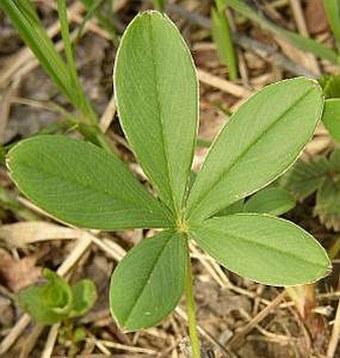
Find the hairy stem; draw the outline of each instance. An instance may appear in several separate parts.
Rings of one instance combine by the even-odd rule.
[[[193,291],[193,286],[192,269],[190,256],[188,248],[187,263],[187,268],[185,284],[185,289],[186,303],[188,320],[189,328],[189,334],[191,343],[192,353],[192,358],[200,358],[200,346],[197,329],[197,324],[195,312],[195,305]]]

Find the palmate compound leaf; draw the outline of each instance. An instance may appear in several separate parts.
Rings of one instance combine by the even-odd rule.
[[[195,145],[198,119],[198,86],[196,72],[191,55],[184,41],[175,25],[165,15],[152,11],[142,13],[131,22],[124,34],[117,55],[114,72],[115,92],[120,120],[127,138],[141,165],[162,199],[174,212],[179,213],[183,204],[186,189],[191,167]]]
[[[11,177],[22,192],[37,205],[60,220],[82,227],[109,230],[114,230],[126,228],[149,227],[169,227],[171,223],[168,217],[169,213],[137,180],[119,159],[92,144],[62,136],[38,136],[18,143],[8,154],[7,163]]]
[[[258,190],[274,180],[294,163],[301,151],[312,135],[321,116],[324,101],[320,87],[315,81],[302,78],[296,78],[279,82],[268,86],[253,96],[241,106],[222,130],[213,144],[197,177],[190,192],[187,202],[187,217],[190,222],[197,222],[207,218],[236,201],[241,199]]]
[[[225,267],[234,272],[257,282],[279,286],[293,285],[313,282],[325,276],[330,271],[330,262],[325,251],[311,235],[296,225],[288,221],[264,214],[237,214],[231,216],[208,219],[202,223],[193,225],[191,232],[193,239],[209,254]]]
[[[115,270],[111,279],[110,296],[110,305],[111,311],[121,326],[128,331],[132,331],[152,326],[156,324],[172,311],[176,306],[183,292],[186,268],[187,250],[187,241],[185,235],[168,230],[160,233],[151,238],[146,239],[129,251]]]

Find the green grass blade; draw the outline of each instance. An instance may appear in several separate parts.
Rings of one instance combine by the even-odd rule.
[[[259,14],[252,10],[253,9],[244,2],[240,0],[223,0],[224,4],[232,8],[244,16],[248,18],[256,23],[261,27],[266,30],[271,32],[276,35],[285,39],[298,48],[304,51],[310,52],[319,57],[330,61],[335,64],[339,64],[339,59],[337,53],[323,45],[314,40],[307,38],[295,33],[281,28]]]
[[[229,76],[230,80],[236,80],[238,77],[238,73],[237,60],[230,28],[227,17],[224,10],[220,11],[213,7],[211,11],[212,23],[212,33],[213,39],[217,47],[217,51],[220,59],[222,63],[226,66],[229,72]]]
[[[191,190],[187,202],[187,217],[194,221],[204,219],[225,208],[229,205],[253,193],[267,185],[275,179],[294,163],[301,151],[312,135],[321,117],[324,101],[321,90],[316,81],[300,78],[282,81],[266,87],[254,95],[240,107],[238,111],[234,113],[211,147]]]
[[[34,53],[46,71],[53,79],[61,91],[68,97],[70,97],[70,91],[71,87],[67,69],[62,59],[55,49],[53,43],[42,26],[40,21],[30,1],[26,0],[19,1],[17,0],[2,0],[0,5],[9,17],[16,28],[19,32],[23,39]]]
[[[73,48],[69,34],[69,28],[67,15],[67,11],[66,0],[58,0],[57,3],[58,13],[61,26],[61,33],[64,45],[68,71],[74,92],[75,101],[78,105],[79,110],[85,115],[89,118],[91,123],[97,123],[96,116],[82,89],[79,79],[73,53]]]
[[[183,293],[186,268],[187,248],[186,238],[181,234],[171,231],[164,231],[151,238],[145,239],[131,250],[128,253],[119,264],[112,276],[110,290],[110,307],[112,314],[123,328],[130,331],[133,331],[152,326],[158,323],[170,313],[175,308]]]
[[[313,237],[301,228],[288,221],[267,215],[255,214],[237,214],[219,218],[210,219],[199,225],[193,227],[192,234],[194,239],[202,248],[222,265],[228,269],[238,274],[260,283],[279,286],[293,285],[313,282],[327,275],[331,268],[331,264],[324,249]]]
[[[192,58],[188,49],[178,30],[167,16],[154,11],[149,11],[139,15],[131,22],[122,38],[115,63],[115,91],[119,116],[124,131],[129,142],[145,172],[165,203],[175,212],[179,212],[182,208],[189,178],[195,145],[198,120],[198,86],[196,73]]]
[[[83,5],[87,8],[87,12],[80,26],[79,35],[80,36],[85,25],[88,20],[95,16],[100,24],[100,25],[108,34],[111,38],[111,40],[115,47],[118,47],[119,43],[119,37],[116,32],[113,20],[114,11],[113,10],[114,6],[113,1],[110,7],[111,11],[106,14],[100,9],[101,4],[106,0],[96,0],[98,1],[90,0],[82,0]]]
[[[37,205],[55,217],[61,220],[77,226],[107,230],[116,230],[126,228],[143,227],[169,227],[168,211],[142,186],[119,159],[100,148],[88,143],[63,136],[55,135],[51,136],[39,136],[22,141],[8,152],[7,165],[12,179],[23,193]]]
[[[165,6],[166,0],[153,0],[154,7],[157,11],[162,12],[166,11],[165,10]]]
[[[78,37],[81,37],[82,33],[87,22],[88,21],[96,14],[96,12],[101,5],[105,0],[96,0],[98,1],[90,0],[81,0],[82,4],[86,7],[87,11],[79,27]]]
[[[327,15],[328,21],[332,31],[337,43],[338,50],[340,50],[340,4],[339,0],[324,0],[323,4]]]
[[[95,116],[80,86],[78,77],[76,73],[75,66],[68,66],[56,50],[52,41],[49,37],[32,5],[30,0],[2,0],[0,5],[9,17],[25,42],[35,55],[44,69],[53,80],[59,89],[72,104],[93,124],[95,123]],[[62,25],[62,33],[69,64],[72,57],[68,32],[68,28],[66,16],[66,9],[64,9],[61,19]],[[62,2],[59,1],[59,6],[62,6]],[[78,80],[78,86],[76,83]]]

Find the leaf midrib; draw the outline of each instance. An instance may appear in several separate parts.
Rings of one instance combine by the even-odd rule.
[[[271,247],[265,244],[258,242],[253,241],[250,239],[241,235],[237,236],[234,234],[230,234],[230,232],[224,232],[210,226],[202,225],[201,226],[197,225],[196,226],[199,230],[201,227],[204,231],[208,231],[208,230],[216,233],[220,235],[221,236],[228,236],[238,240],[242,240],[246,242],[246,243],[250,243],[254,245],[259,247],[268,249],[270,251],[274,251],[278,252],[287,256],[290,256],[299,260],[307,263],[311,265],[316,266],[323,268],[326,268],[322,265],[318,263],[301,257],[293,253],[287,252],[281,249],[276,249],[276,248],[272,250],[270,249]],[[210,246],[205,240],[205,244],[211,248],[211,244]],[[193,232],[194,234],[194,229]]]
[[[195,216],[196,209],[200,207],[205,199],[209,193],[211,193],[214,189],[220,182],[227,173],[228,171],[232,170],[235,165],[246,155],[253,146],[275,126],[276,126],[279,121],[288,113],[312,91],[315,89],[311,87],[311,88],[307,91],[300,97],[287,109],[273,122],[257,137],[236,157],[234,159],[228,167],[224,170],[222,172],[211,186],[204,191],[195,201],[196,205],[192,206],[191,212],[189,216],[189,219]],[[206,216],[212,215],[214,213],[210,213]],[[195,188],[193,188],[191,192],[194,192]],[[233,203],[228,203],[231,204]]]
[[[161,100],[159,96],[158,86],[159,82],[159,79],[157,67],[155,60],[154,48],[153,45],[154,44],[153,27],[150,15],[148,18],[148,30],[150,45],[151,59],[153,71],[153,78],[154,88],[156,96],[156,102],[157,112],[159,113],[160,133],[160,138],[161,142],[166,165],[166,175],[168,178],[170,189],[170,198],[172,202],[173,208],[177,213],[177,205],[176,205],[173,193],[173,179],[171,173],[167,151],[168,151],[168,147],[164,130],[163,120],[164,116],[161,104]]]
[[[155,270],[154,270],[157,266],[163,254],[163,253],[168,246],[173,241],[172,239],[176,236],[175,232],[168,231],[169,236],[166,240],[163,247],[159,253],[154,263],[150,269],[147,275],[147,279],[145,280],[146,284],[143,285],[136,296],[138,297],[132,307],[125,320],[124,319],[125,325],[129,322],[130,317],[132,316],[142,297],[144,292],[146,289],[148,285],[147,284],[151,279],[153,275]]]
[[[90,191],[92,190],[93,191],[102,195],[107,196],[117,201],[117,200],[117,196],[119,200],[127,203],[135,207],[136,203],[131,200],[130,197],[128,200],[125,196],[123,197],[119,196],[121,195],[114,196],[116,195],[112,193],[104,190],[102,190],[98,187],[93,187],[89,185],[86,185],[82,182],[73,178],[71,180],[62,175],[58,175],[57,173],[52,173],[44,168],[40,167],[40,171],[34,166],[29,165],[26,163],[22,163],[22,168],[26,167],[39,173],[40,172],[44,174],[53,178],[61,179],[61,181],[63,181],[67,183],[71,183],[72,185],[79,186]],[[15,172],[16,171],[11,168],[11,159],[9,159],[10,174],[15,183],[16,181],[13,176],[15,176]],[[22,185],[18,185],[19,188]],[[142,211],[147,211],[148,213],[147,209]]]

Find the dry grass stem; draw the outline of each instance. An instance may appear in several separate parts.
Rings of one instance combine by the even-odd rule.
[[[298,30],[300,34],[306,37],[309,37],[309,35],[304,16],[303,11],[300,0],[290,0],[290,2],[293,14]],[[319,65],[316,58],[313,54],[309,53],[304,53],[304,63],[306,68],[307,68],[319,76],[321,74]]]
[[[115,100],[114,96],[112,96],[105,110],[100,119],[99,124],[100,128],[103,133],[106,133],[108,130],[114,118],[117,109]]]
[[[58,324],[55,324],[50,328],[44,349],[42,353],[41,358],[50,358],[52,355],[55,344],[57,339],[60,326],[60,323],[56,323]]]
[[[235,335],[231,340],[230,343],[230,347],[237,348],[242,342],[245,336],[277,307],[284,297],[286,293],[283,291],[267,306],[261,311],[248,323],[237,333]]]
[[[197,71],[198,77],[201,82],[205,84],[213,87],[227,93],[231,94],[236,97],[246,98],[250,96],[252,92],[244,87],[236,84],[234,83],[213,75],[206,71],[201,69],[197,69]]]
[[[327,351],[327,358],[332,358],[335,356],[335,352],[340,338],[340,300],[338,300],[338,302],[336,314],[330,339]]]

